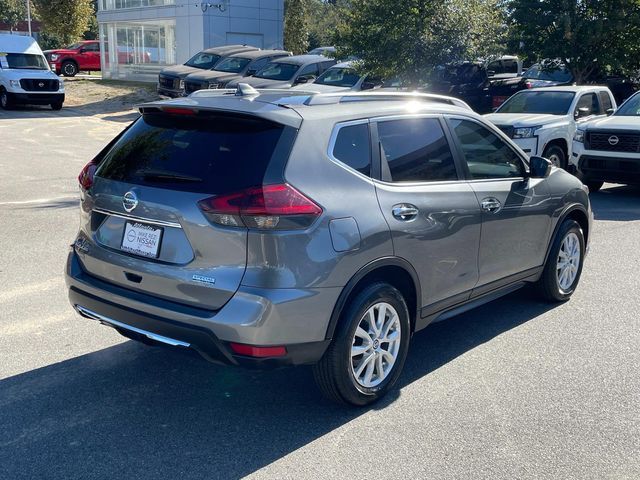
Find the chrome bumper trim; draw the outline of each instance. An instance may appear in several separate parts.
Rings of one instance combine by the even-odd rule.
[[[161,226],[177,228],[183,228],[179,223],[160,220],[156,220],[138,216],[125,214],[104,209],[98,208],[93,208],[92,211],[98,213],[106,215],[113,216],[129,220],[132,220],[156,225]]]

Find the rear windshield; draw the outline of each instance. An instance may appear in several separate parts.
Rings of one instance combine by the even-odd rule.
[[[521,91],[507,100],[495,113],[529,113],[559,115],[566,115],[573,101],[575,94],[571,92],[543,91]]]
[[[7,62],[2,62],[2,68],[19,69],[25,69],[48,70],[50,69],[45,59],[42,55],[37,54],[7,53],[5,57]]]
[[[200,52],[187,61],[185,65],[196,68],[203,69],[212,69],[219,60],[221,58],[220,55],[209,53],[204,52]]]
[[[195,118],[173,116],[161,114],[146,114],[134,123],[104,156],[96,173],[97,177],[140,185],[199,193],[216,194],[228,193],[254,186],[281,181],[283,168],[295,135],[295,129],[264,120],[250,117],[224,115]]]
[[[565,67],[551,66],[547,67],[539,65],[534,65],[527,70],[523,75],[524,78],[538,80],[560,82],[562,83],[571,81],[573,77],[570,71]]]

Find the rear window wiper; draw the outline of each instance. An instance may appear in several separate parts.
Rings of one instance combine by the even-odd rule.
[[[136,173],[140,174],[145,180],[157,180],[161,181],[166,180],[170,180],[182,182],[189,182],[196,183],[205,181],[202,178],[198,177],[165,170],[160,170],[150,169],[148,170],[141,170]]]

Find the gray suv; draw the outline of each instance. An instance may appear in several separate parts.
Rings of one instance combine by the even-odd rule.
[[[81,227],[69,254],[65,273],[72,306],[83,316],[115,328],[123,335],[144,342],[193,349],[212,362],[255,367],[313,364],[317,383],[329,399],[364,406],[384,395],[399,378],[413,332],[535,282],[550,301],[567,301],[579,282],[592,221],[588,192],[579,180],[540,157],[529,158],[501,132],[458,100],[434,95],[375,93],[321,94],[256,90],[242,83],[237,90],[198,91],[188,98],[142,105],[141,116],[81,171]]]

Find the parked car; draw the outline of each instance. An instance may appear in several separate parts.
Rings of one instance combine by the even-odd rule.
[[[567,86],[563,87],[536,88],[518,92],[493,113],[484,117],[496,125],[529,155],[538,155],[548,159],[556,166],[566,169],[571,153],[572,140],[577,127],[593,119],[610,115],[616,107],[615,99],[607,87],[589,86]]]
[[[605,181],[615,183],[635,185],[640,185],[640,91],[621,105],[612,116],[596,119],[580,125],[576,131],[573,143],[573,151],[570,160],[571,166],[592,192],[600,189]]]
[[[492,81],[495,80],[507,78],[515,78],[521,76],[523,73],[523,62],[517,55],[504,55],[497,58],[492,59],[486,62],[485,66],[488,76]]]
[[[96,40],[90,41],[81,41],[61,49],[46,50],[44,53],[52,70],[58,74],[69,77],[73,77],[80,71],[101,71],[101,57],[100,42]],[[149,52],[139,50],[129,47],[119,47],[117,55],[119,64],[142,63],[148,63],[152,60]]]
[[[441,66],[437,68],[427,87],[427,91],[439,94],[446,95],[461,99],[471,106],[477,113],[486,113],[491,111],[491,98],[489,94],[489,90],[490,82],[487,71],[483,62],[462,62]]]
[[[311,50],[306,54],[311,55],[320,55],[325,56],[330,58],[334,58],[336,55],[337,51],[336,47],[332,46],[320,46],[322,47],[318,47]]]
[[[385,83],[381,80],[366,75],[362,75],[357,72],[352,61],[337,63],[328,69],[311,83],[307,83],[291,87],[295,90],[300,90],[320,92],[356,91],[369,90],[384,87]]]
[[[184,82],[185,94],[190,94],[197,90],[206,89],[226,88],[227,84],[232,81],[237,80],[254,75],[268,63],[276,59],[283,57],[291,56],[291,52],[280,50],[255,50],[231,55],[219,61],[212,70],[199,71],[186,76]]]
[[[300,55],[277,59],[269,63],[265,66],[252,77],[232,81],[227,84],[227,88],[236,88],[239,83],[245,83],[256,88],[289,88],[298,84],[307,84],[311,83],[328,68],[335,64],[336,61],[320,55]]]
[[[0,34],[0,107],[6,110],[12,108],[16,105],[21,104],[50,105],[53,110],[61,110],[65,97],[64,83],[50,69],[46,59],[37,42],[29,36]]]
[[[429,95],[358,92],[318,94],[262,90],[241,84],[234,96],[223,90],[201,90],[184,99],[142,105],[141,116],[81,171],[81,227],[68,256],[66,273],[70,302],[81,315],[115,328],[130,339],[194,349],[211,361],[254,367],[311,364],[322,392],[336,401],[362,405],[376,401],[392,388],[401,373],[412,333],[533,282],[551,302],[568,300],[578,285],[591,230],[592,216],[586,187],[576,178],[539,157],[527,158],[507,137],[457,99]]]
[[[160,96],[173,98],[179,97],[184,95],[184,79],[190,74],[207,70],[213,69],[220,60],[234,54],[260,50],[259,48],[245,45],[226,45],[228,46],[217,47],[206,49],[200,52],[195,55],[182,65],[175,65],[162,69],[159,74],[157,91]]]

